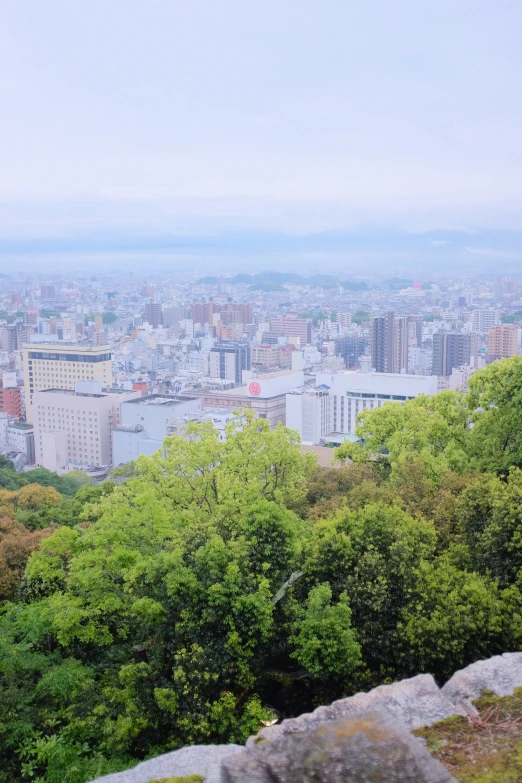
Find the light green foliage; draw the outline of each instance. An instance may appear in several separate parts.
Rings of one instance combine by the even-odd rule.
[[[517,356],[493,363],[473,375],[469,382],[468,405],[473,423],[472,436],[472,453],[474,461],[481,470],[504,472],[513,466],[522,467],[522,357]]]
[[[361,649],[355,638],[355,634],[351,626],[351,613],[347,594],[342,592],[337,603],[332,605],[332,592],[328,584],[324,583],[312,589],[307,598],[305,607],[298,617],[295,634],[292,639],[295,649],[292,655],[304,668],[318,678],[328,677],[334,674],[351,674],[361,663]]]
[[[381,504],[369,504],[359,511],[346,510],[316,524],[308,548],[304,568],[307,579],[311,584],[329,584],[334,597],[339,598],[346,593],[349,597],[353,621],[362,650],[364,663],[377,673],[378,677],[391,676],[400,666],[397,657],[397,628],[402,612],[407,605],[416,579],[416,570],[424,559],[433,557],[436,545],[436,532],[429,523],[413,519],[398,507]]]
[[[241,742],[274,716],[272,707],[289,716],[385,681],[431,670],[441,680],[477,658],[520,647],[522,640],[522,471],[508,468],[497,437],[495,471],[488,473],[475,434],[512,414],[492,406],[483,409],[476,389],[468,396],[448,392],[364,412],[359,429],[364,445],[344,445],[337,454],[358,461],[325,473],[300,454],[296,434],[240,411],[222,443],[210,425],[189,425],[188,440],[171,436],[156,455],[139,458],[122,483],[80,487],[73,498],[38,505],[39,492],[27,490],[34,527],[39,526],[50,509],[61,509],[57,527],[31,556],[14,602],[0,612],[0,748],[0,783],[32,779],[41,783],[80,783],[188,743]],[[3,505],[15,504],[7,491]],[[511,397],[496,395],[506,407]]]
[[[88,527],[59,528],[31,560],[26,571],[24,592],[46,623],[39,633],[19,619],[20,637],[11,638],[19,656],[33,654],[40,669],[27,703],[28,726],[33,737],[41,733],[40,745],[28,744],[28,758],[52,780],[52,770],[76,755],[81,776],[95,758],[121,759],[197,741],[243,740],[272,715],[255,693],[271,655],[289,645],[285,624],[294,620],[274,605],[273,596],[296,568],[308,525],[290,509],[302,503],[313,462],[301,456],[294,435],[282,427],[271,433],[265,422],[246,416],[229,428],[227,443],[220,443],[214,431],[205,425],[191,429],[191,443],[179,438],[167,438],[164,454],[138,460],[137,475],[106,493],[86,488],[77,494],[85,503],[83,515]],[[69,708],[65,698],[59,723],[47,731],[43,701],[56,694],[60,679],[72,702]],[[132,646],[144,644],[146,661],[133,663]],[[7,689],[16,673],[5,671]],[[44,671],[52,663],[56,670],[52,677]],[[75,687],[69,687],[69,680],[78,671]],[[16,750],[13,740],[6,740],[11,753]],[[79,746],[88,748],[83,762]],[[6,624],[13,631],[13,615]]]
[[[433,562],[422,562],[419,566],[410,597],[402,612],[397,637],[400,652],[409,668],[414,660],[417,670],[433,672],[443,681],[469,661],[480,659],[512,649],[520,643],[521,635],[520,617],[514,628],[512,606],[507,602],[503,602],[501,592],[486,578],[458,569],[442,557]]]
[[[390,402],[379,408],[366,411],[359,415],[359,425],[356,431],[358,436],[364,439],[364,444],[346,442],[336,450],[336,457],[341,460],[348,457],[358,462],[365,461],[374,456],[383,453],[391,466],[393,475],[396,469],[414,453],[423,460],[427,477],[438,484],[448,470],[462,472],[468,469],[468,444],[470,437],[468,422],[468,411],[463,396],[453,392],[445,391],[431,397],[421,395],[402,404]]]

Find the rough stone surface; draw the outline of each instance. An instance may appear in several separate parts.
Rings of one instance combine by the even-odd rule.
[[[463,706],[470,711],[474,709],[471,704],[473,700],[479,698],[486,689],[492,691],[499,696],[511,695],[516,687],[522,687],[522,651],[495,656],[486,660],[478,661],[455,673],[447,683],[441,689],[442,693],[458,705]]]
[[[244,750],[243,746],[231,744],[229,745],[200,745],[185,747],[179,750],[164,754],[150,760],[142,762],[130,769],[98,778],[96,783],[146,783],[150,781],[177,776],[183,777],[193,774],[198,774],[202,776],[206,783],[220,783],[220,767],[222,759]]]
[[[388,685],[379,686],[366,693],[362,693],[333,702],[330,706],[319,707],[311,713],[306,713],[296,718],[288,719],[277,725],[261,729],[259,733],[248,740],[247,745],[255,744],[259,738],[272,740],[283,735],[301,732],[333,720],[356,716],[371,709],[384,708],[388,711],[407,728],[413,729],[428,725],[456,714],[467,715],[463,708],[457,706],[441,692],[431,675],[424,674]]]
[[[328,722],[304,732],[284,735],[275,740],[247,748],[244,752],[225,759],[222,766],[221,783],[385,783],[450,783],[454,780],[443,766],[402,726],[388,713],[383,710],[364,713],[355,718]]]

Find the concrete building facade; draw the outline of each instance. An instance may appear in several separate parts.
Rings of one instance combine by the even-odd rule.
[[[74,391],[76,382],[84,380],[98,381],[104,389],[112,387],[112,355],[109,345],[102,346],[82,345],[71,343],[28,343],[23,346],[24,381],[26,392],[26,418],[28,422],[33,422],[33,396],[38,391],[46,389],[67,389]]]
[[[241,383],[243,370],[250,370],[251,362],[250,346],[248,342],[219,340],[215,344],[210,351],[209,362],[209,371],[210,377],[233,381],[238,384]]]
[[[151,455],[160,449],[173,421],[185,415],[201,412],[203,407],[202,399],[197,397],[157,394],[122,401],[120,408],[120,422],[112,429],[112,448],[114,465],[118,466],[135,460],[141,455]]]
[[[332,431],[331,408],[329,390],[323,386],[317,386],[311,388],[303,387],[290,391],[286,396],[286,426],[299,432],[303,445],[318,445],[325,436]]]
[[[467,364],[476,367],[478,358],[478,340],[477,335],[473,333],[440,332],[433,335],[433,350],[432,375],[441,377],[443,376],[447,377],[451,375],[453,369]]]
[[[298,430],[303,441],[317,446],[327,433],[323,432],[326,426],[330,426],[330,432],[341,434],[354,434],[357,424],[357,416],[364,411],[380,407],[387,402],[404,402],[421,394],[431,395],[437,393],[437,379],[432,376],[415,376],[404,374],[393,374],[374,372],[347,372],[333,374],[321,372],[317,373],[315,390],[294,390],[287,394],[287,416],[293,428]]]
[[[111,431],[120,424],[120,405],[123,401],[140,397],[142,392],[119,390],[103,391],[99,382],[78,382],[75,389],[47,389],[35,392],[33,399],[36,462],[52,471],[64,470],[72,466],[112,466],[113,462]]]
[[[518,351],[518,326],[507,324],[493,326],[490,330],[488,336],[488,353],[490,357],[501,358],[507,358],[516,355]]]
[[[286,314],[288,315],[271,319],[270,324],[270,332],[279,335],[288,337],[289,341],[299,339],[300,348],[312,342],[312,320],[309,318],[300,318],[295,314]]]

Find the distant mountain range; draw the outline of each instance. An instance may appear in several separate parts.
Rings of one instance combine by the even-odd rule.
[[[364,290],[368,288],[368,284],[364,281],[344,281],[332,275],[320,274],[307,277],[294,273],[286,273],[274,271],[265,271],[254,275],[240,273],[234,276],[222,279],[215,276],[207,276],[200,279],[198,283],[214,285],[221,281],[231,285],[245,284],[250,286],[251,290],[269,291],[274,290],[284,290],[283,285],[288,284],[306,287],[315,287],[332,288],[341,287],[352,290]]]
[[[257,275],[246,275],[249,285],[282,285],[302,280],[296,284],[313,284],[313,278],[324,279],[323,286],[337,285],[348,279],[379,277],[414,277],[418,280],[435,273],[474,272],[497,274],[520,274],[522,255],[522,231],[481,229],[473,230],[436,230],[414,233],[397,229],[365,228],[351,231],[329,231],[299,235],[280,232],[249,231],[208,234],[182,235],[148,231],[114,230],[72,236],[10,238],[0,235],[0,268],[10,269],[2,259],[17,259],[16,268],[48,266],[48,257],[52,256],[53,266],[114,269],[121,268],[131,271],[143,269],[182,269],[188,271],[197,269],[215,276],[218,270],[229,274],[237,270],[289,269],[296,273],[294,278],[284,275],[281,279],[264,280]]]

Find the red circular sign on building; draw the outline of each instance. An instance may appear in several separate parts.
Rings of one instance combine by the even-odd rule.
[[[261,387],[259,383],[255,381],[254,381],[250,383],[248,388],[250,393],[251,394],[255,396],[259,395],[261,391]]]

